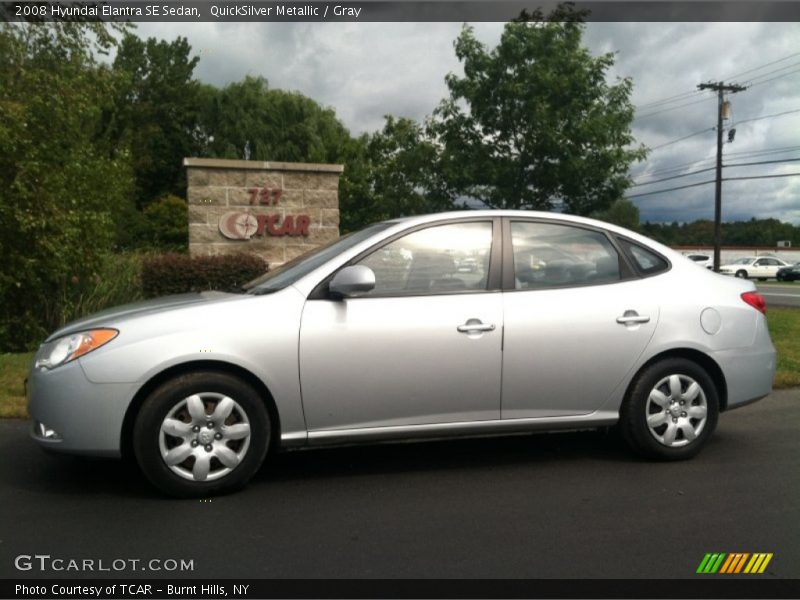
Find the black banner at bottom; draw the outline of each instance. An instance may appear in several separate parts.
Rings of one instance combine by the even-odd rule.
[[[800,580],[784,580],[758,577],[716,578],[702,576],[693,579],[657,580],[644,579],[512,580],[469,580],[414,579],[392,580],[379,579],[363,580],[227,579],[216,580],[164,579],[142,580],[84,579],[62,580],[49,579],[3,580],[0,590],[0,599],[55,599],[68,600],[91,599],[192,599],[325,598],[622,598],[800,598]]]

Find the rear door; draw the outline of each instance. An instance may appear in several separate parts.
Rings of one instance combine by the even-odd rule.
[[[604,232],[564,223],[511,220],[504,226],[505,237],[511,241],[504,254],[504,285],[503,304],[505,328],[502,384],[502,419],[564,416],[587,414],[599,408],[621,382],[645,349],[655,330],[659,316],[659,306],[651,287],[651,279],[636,277],[616,246]],[[667,269],[668,264],[652,264],[653,269]]]

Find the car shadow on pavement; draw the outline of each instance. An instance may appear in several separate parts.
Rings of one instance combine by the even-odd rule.
[[[615,431],[590,431],[525,434],[478,438],[390,443],[313,449],[280,453],[269,458],[255,479],[260,482],[366,475],[397,472],[425,472],[441,470],[468,470],[531,465],[552,462],[611,461],[617,463],[644,462],[629,451]]]
[[[33,449],[28,455],[29,463],[25,469],[3,470],[3,485],[11,488],[16,487],[31,491],[63,496],[79,495],[84,496],[96,494],[132,497],[153,497],[153,490],[132,462],[123,460],[72,456],[48,453],[39,449]]]

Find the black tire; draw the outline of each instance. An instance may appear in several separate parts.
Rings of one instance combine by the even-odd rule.
[[[738,278],[745,278],[745,280],[748,276],[747,271],[744,270],[740,270],[736,272],[735,275]]]
[[[696,455],[702,448],[716,427],[719,411],[719,400],[716,386],[705,370],[695,362],[681,358],[668,358],[653,364],[643,370],[632,383],[621,408],[619,426],[620,432],[630,448],[640,455],[657,460],[667,461],[688,459]],[[676,374],[683,385],[691,380],[699,385],[700,391],[695,399],[689,402],[689,406],[674,406],[674,410],[697,409],[704,399],[706,410],[706,417],[701,429],[691,441],[685,436],[683,426],[693,428],[700,424],[700,419],[684,419],[686,413],[671,414],[666,407],[664,411],[664,423],[652,431],[648,423],[648,418],[660,416],[657,405],[649,399],[657,384]],[[674,426],[679,432],[674,443],[682,443],[685,445],[671,446],[657,439],[656,435],[662,435],[670,425],[670,421],[683,424]],[[672,398],[671,394],[667,397],[668,401]],[[689,389],[682,388],[684,393]]]
[[[136,418],[133,431],[133,449],[138,465],[147,478],[160,490],[166,494],[178,497],[206,497],[231,492],[244,486],[258,470],[263,462],[270,444],[271,421],[262,398],[249,384],[230,374],[217,372],[198,372],[181,375],[162,384],[145,400]],[[188,399],[196,395],[202,400],[201,407],[207,416],[209,433],[200,426],[198,434],[190,427],[198,420],[189,415]],[[178,447],[193,453],[178,465],[168,466],[162,455],[162,447],[166,450],[174,450]],[[235,404],[228,416],[215,423],[215,403],[225,397],[232,399]],[[188,429],[183,438],[162,433],[162,425],[168,417]],[[195,480],[196,475],[189,471],[197,462],[195,456],[211,465],[205,469],[207,480]],[[249,436],[227,439],[222,432],[232,433],[237,426],[239,434],[249,425]],[[231,452],[240,459],[234,467],[226,467],[217,456],[218,450],[224,460],[230,460]],[[202,456],[203,451],[209,452],[209,457]],[[224,451],[223,445],[231,451]]]
[[[758,281],[765,282],[763,281],[767,281],[768,278],[758,278]]]

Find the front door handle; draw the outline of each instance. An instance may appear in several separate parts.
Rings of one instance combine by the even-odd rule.
[[[635,324],[646,323],[650,321],[650,317],[644,315],[640,316],[636,311],[632,310],[626,310],[623,316],[617,317],[616,320],[617,323],[626,325],[631,324]]]
[[[469,333],[491,331],[495,330],[495,324],[482,323],[479,319],[469,319],[465,324],[457,326],[457,331],[464,333]]]

